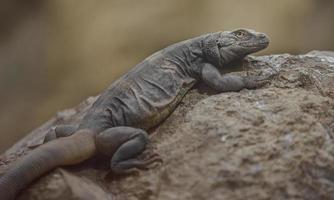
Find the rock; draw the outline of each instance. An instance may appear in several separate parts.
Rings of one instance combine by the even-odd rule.
[[[80,165],[65,169],[52,171],[23,192],[21,199],[56,199],[51,194],[61,193],[61,199],[86,199],[87,194],[98,195],[93,198],[108,199],[108,198],[137,200],[156,199],[168,200],[177,199],[334,199],[334,92],[334,67],[333,52],[315,52],[294,56],[290,54],[249,57],[244,64],[249,69],[248,74],[261,74],[271,76],[271,82],[262,88],[254,90],[216,94],[204,86],[200,85],[186,96],[172,115],[156,129],[150,131],[151,143],[148,149],[160,154],[164,161],[162,165],[148,171],[141,171],[138,175],[109,180],[104,177],[108,171],[108,159],[93,159]],[[5,153],[0,160],[0,173],[14,164],[16,159],[30,150],[29,146],[34,147],[55,124],[64,123],[76,123],[96,99],[92,98],[74,109],[59,114],[24,138]],[[247,72],[231,72],[238,74]]]
[[[18,199],[24,199],[47,200],[57,200],[61,199],[76,200],[112,200],[111,194],[108,194],[102,190],[99,186],[88,179],[77,176],[71,173],[61,169],[59,169],[54,172],[52,176],[48,176],[37,183],[32,187],[24,194]]]
[[[309,55],[322,56],[333,57],[334,59],[334,52],[328,51],[320,51],[314,50],[316,51],[312,51],[306,54],[308,54]]]

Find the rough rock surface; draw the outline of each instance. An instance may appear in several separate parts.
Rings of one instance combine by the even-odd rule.
[[[179,199],[328,199],[334,199],[334,53],[314,51],[308,54],[295,56],[284,54],[249,58],[244,67],[251,68],[248,73],[273,75],[270,83],[258,90],[243,90],[237,93],[214,94],[203,86],[193,90],[187,95],[174,113],[150,134],[152,142],[148,149],[160,154],[164,161],[162,165],[148,171],[141,171],[138,175],[118,178],[108,177],[108,160],[104,158],[94,158],[80,165],[53,171],[36,182],[22,193],[18,199],[50,200],[59,199],[128,199],[133,200],[160,199],[164,200]],[[62,112],[23,139],[5,153],[0,160],[0,174],[13,164],[17,158],[27,153],[29,149],[39,144],[47,131],[52,131],[51,127],[57,124],[74,123],[78,121],[96,98],[90,98],[74,109]]]

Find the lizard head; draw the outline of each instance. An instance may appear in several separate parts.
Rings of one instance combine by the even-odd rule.
[[[218,32],[210,34],[204,39],[204,54],[208,61],[215,65],[222,66],[222,65],[236,60],[241,59],[249,54],[259,51],[267,47],[269,43],[269,38],[263,33],[256,32],[252,30],[246,29],[237,29],[239,30],[230,31]]]

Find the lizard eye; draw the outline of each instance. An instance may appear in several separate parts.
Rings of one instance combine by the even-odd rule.
[[[243,31],[238,31],[234,34],[239,38],[242,38],[246,36],[246,33]]]

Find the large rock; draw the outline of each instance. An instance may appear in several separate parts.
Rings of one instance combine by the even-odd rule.
[[[252,68],[248,73],[257,74],[272,75],[271,82],[261,89],[219,94],[215,94],[203,86],[193,90],[187,95],[174,113],[150,134],[152,142],[148,149],[160,154],[164,161],[162,165],[148,171],[142,171],[138,175],[114,179],[105,177],[108,172],[108,161],[104,158],[93,159],[77,166],[51,172],[25,190],[19,199],[88,199],[161,199],[165,200],[176,199],[334,199],[334,59],[333,52],[324,52],[314,51],[308,54],[296,56],[286,54],[248,58],[243,67]],[[73,123],[78,122],[96,98],[90,98],[76,108],[61,112],[54,118],[24,138],[3,155],[0,169],[3,173],[18,158],[40,143],[44,135],[56,124]]]

